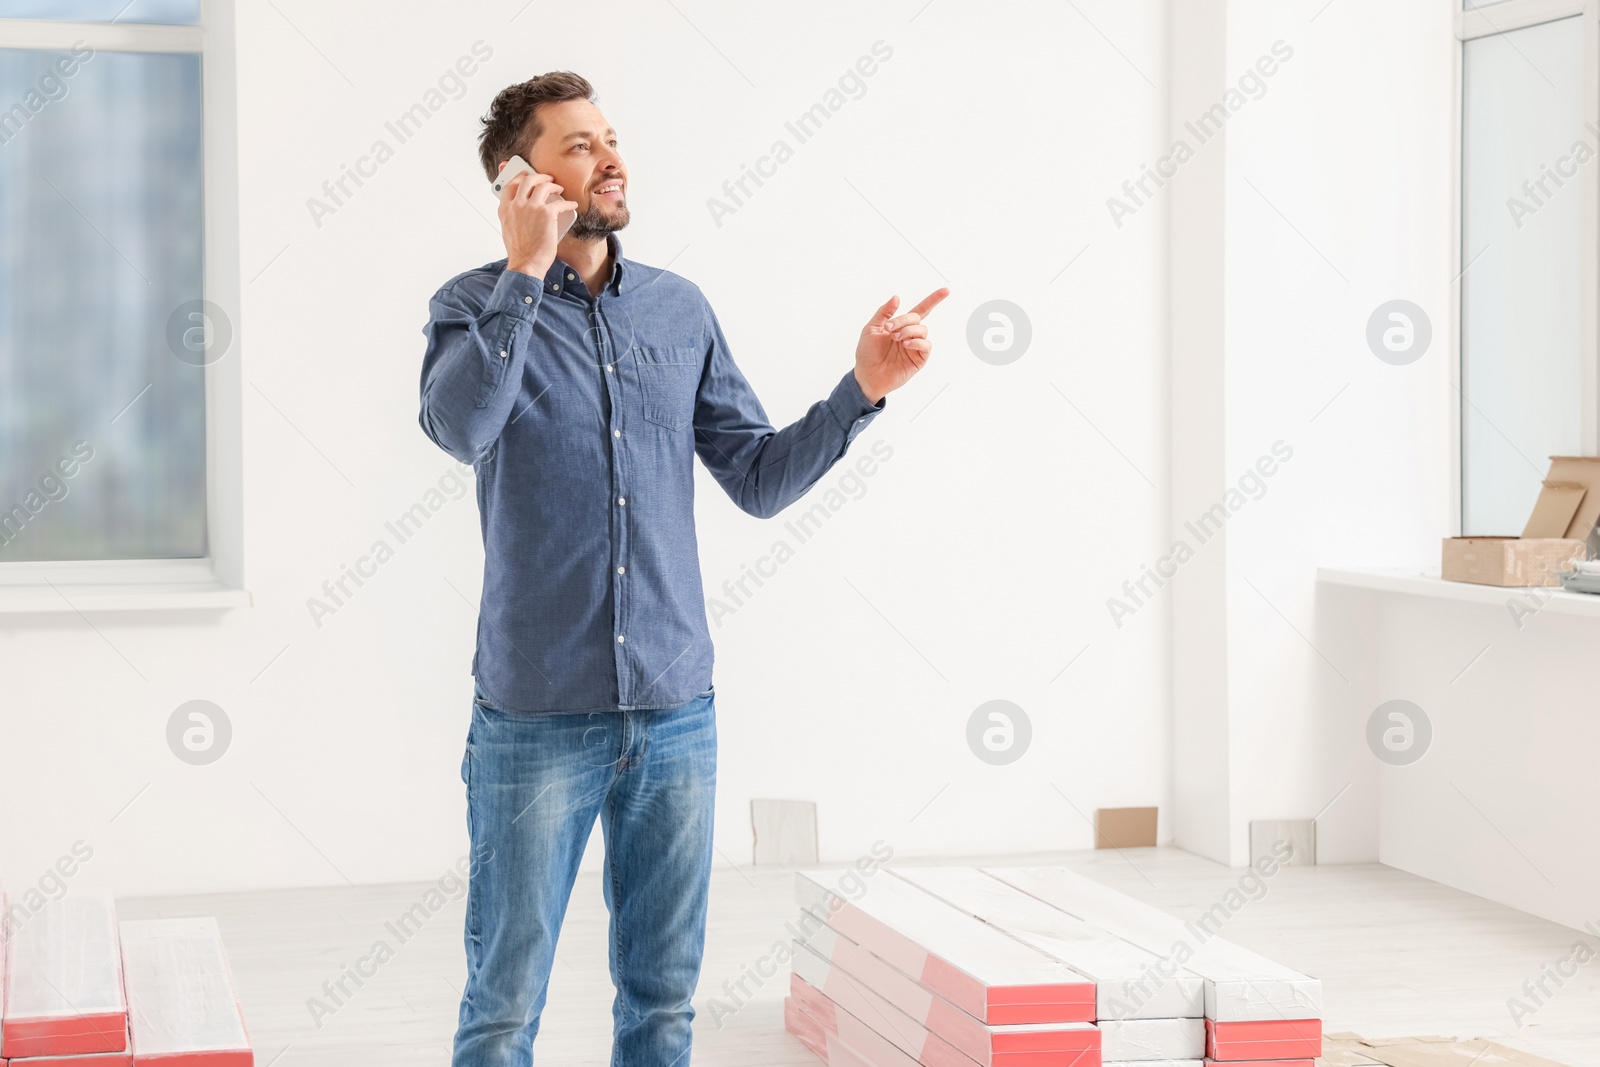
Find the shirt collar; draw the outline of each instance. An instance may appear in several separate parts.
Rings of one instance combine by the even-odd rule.
[[[614,294],[620,294],[631,288],[633,281],[632,273],[624,268],[624,260],[620,240],[614,231],[607,235],[608,246],[613,262],[612,275],[605,288]],[[565,291],[567,274],[577,272],[558,256],[553,262],[545,277],[547,291],[554,292]]]

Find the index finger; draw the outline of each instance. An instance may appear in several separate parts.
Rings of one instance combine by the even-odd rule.
[[[950,295],[950,289],[946,287],[933,292],[913,308],[912,312],[920,316],[924,316]]]

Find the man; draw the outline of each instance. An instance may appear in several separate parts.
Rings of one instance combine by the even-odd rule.
[[[498,210],[507,258],[456,276],[432,297],[421,380],[421,426],[442,449],[475,468],[486,563],[474,661],[475,697],[462,771],[474,857],[464,931],[469,969],[454,1047],[454,1067],[529,1065],[562,920],[585,845],[598,813],[605,841],[603,892],[610,915],[610,972],[615,987],[613,1064],[637,1067],[687,1065],[704,936],[712,842],[716,744],[711,642],[704,609],[692,507],[695,454],[742,510],[772,517],[811,488],[932,352],[922,317],[949,294],[941,288],[902,316],[892,296],[862,329],[852,369],[796,423],[776,432],[732,356],[717,319],[698,287],[675,274],[624,259],[616,233],[629,222],[626,167],[589,82],[561,71],[504,89],[483,121],[479,156],[491,180],[518,154],[535,170],[512,180]],[[556,221],[564,210],[578,215],[564,236]]]

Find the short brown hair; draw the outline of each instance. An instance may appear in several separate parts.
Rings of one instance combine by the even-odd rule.
[[[498,173],[500,162],[521,153],[543,133],[536,114],[538,105],[583,99],[593,102],[597,98],[591,83],[581,76],[568,70],[547,73],[508,87],[498,93],[491,104],[489,114],[481,119],[479,154],[488,178],[492,181]]]

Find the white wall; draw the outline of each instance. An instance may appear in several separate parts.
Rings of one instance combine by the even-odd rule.
[[[1432,721],[1432,741],[1424,758],[1411,765],[1382,768],[1380,842],[1382,862],[1576,928],[1600,921],[1600,854],[1593,848],[1600,805],[1600,781],[1593,772],[1600,734],[1588,672],[1600,626],[1593,620],[1536,611],[1519,619],[1505,606],[1438,603],[1421,597],[1350,593],[1369,600],[1380,657],[1381,700],[1406,699],[1421,707]],[[1507,598],[1525,606],[1523,591],[1507,590]]]
[[[574,68],[595,82],[629,160],[634,223],[622,235],[628,256],[685,274],[708,292],[740,361],[777,422],[793,420],[847,370],[861,323],[893,291],[910,301],[947,282],[955,294],[937,314],[935,362],[858,441],[850,460],[887,441],[894,453],[829,525],[715,633],[721,745],[717,845],[725,859],[747,862],[752,795],[817,800],[826,860],[846,859],[883,837],[901,854],[1089,846],[1093,807],[1169,802],[1165,604],[1114,628],[1104,600],[1165,547],[1165,204],[1115,229],[1103,201],[1163,147],[1167,117],[1165,4],[1083,0],[1076,5],[806,4],[761,13],[725,0],[674,6],[631,0],[594,11],[512,3],[242,5],[238,24],[243,305],[235,310],[245,377],[246,578],[254,608],[202,614],[0,617],[3,664],[0,873],[13,888],[32,884],[79,839],[95,850],[76,878],[133,894],[432,878],[466,849],[460,763],[481,553],[471,495],[452,501],[319,630],[305,604],[453,466],[417,428],[417,382],[427,295],[451,274],[502,255],[475,155],[476,118],[499,87],[549,69]],[[895,55],[751,202],[717,228],[703,205],[881,38]],[[342,208],[314,225],[306,200],[360,156],[478,40],[494,55]],[[705,478],[698,508],[708,591],[768,550],[779,526],[746,518]],[[1032,751],[1009,768],[980,764],[964,743],[969,712],[997,696],[1023,705],[1035,729]],[[231,716],[236,737],[221,763],[190,768],[165,748],[165,721],[180,702],[214,700]],[[992,367],[965,350],[967,316],[993,297],[1023,305],[1033,321],[1033,348],[1015,365]]]
[[[1178,564],[1180,541],[1195,554],[1183,560],[1165,595],[1171,600],[1171,698],[1174,757],[1174,840],[1190,850],[1225,862],[1228,858],[1230,757],[1228,643],[1226,604],[1228,528],[1223,526],[1201,547],[1183,524],[1215,503],[1227,478],[1225,443],[1227,213],[1224,209],[1228,166],[1226,125],[1203,148],[1182,124],[1219,99],[1226,79],[1228,0],[1201,0],[1172,8],[1172,77],[1168,151],[1182,143],[1195,150],[1157,196],[1156,205],[1170,200],[1169,446],[1171,467],[1170,507],[1164,518],[1167,562],[1155,561],[1159,574]],[[1178,151],[1165,152],[1155,165],[1165,170],[1178,165]]]
[[[1481,603],[1353,588],[1329,583],[1319,591],[1319,602],[1338,603],[1355,623],[1373,658],[1374,703],[1406,699],[1426,715],[1430,734],[1420,760],[1402,765],[1376,767],[1376,839],[1380,862],[1578,929],[1599,921],[1600,857],[1592,846],[1600,803],[1600,784],[1591,771],[1600,736],[1585,668],[1600,628],[1594,619],[1541,608],[1541,594],[1517,589],[1489,590]]]
[[[1197,733],[1204,747],[1179,745],[1176,772],[1184,824],[1178,843],[1224,862],[1243,862],[1250,820],[1317,817],[1320,862],[1362,861],[1377,858],[1377,769],[1361,732],[1378,696],[1373,652],[1348,601],[1318,599],[1315,569],[1330,564],[1400,565],[1437,559],[1438,537],[1451,531],[1449,320],[1455,260],[1450,235],[1454,47],[1450,3],[1216,1],[1211,33],[1175,37],[1184,67],[1204,73],[1175,84],[1174,129],[1206,110],[1280,41],[1294,51],[1225,125],[1225,193],[1191,205],[1200,218],[1174,217],[1174,302],[1180,308],[1187,292],[1213,293],[1217,263],[1225,264],[1221,358],[1183,362],[1200,340],[1174,336],[1174,453],[1203,450],[1186,461],[1212,481],[1177,480],[1173,529],[1216,501],[1280,439],[1294,454],[1225,525],[1225,559],[1190,565],[1176,579],[1204,594],[1173,632],[1175,663],[1193,663],[1192,678],[1173,693],[1178,735]],[[1365,343],[1365,322],[1379,303],[1409,298],[1426,309],[1434,325],[1434,346],[1419,362],[1401,368],[1378,361]],[[1176,181],[1216,165],[1206,146]],[[1218,732],[1226,732],[1226,772],[1214,749]]]

